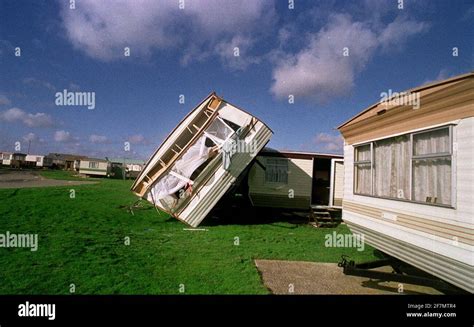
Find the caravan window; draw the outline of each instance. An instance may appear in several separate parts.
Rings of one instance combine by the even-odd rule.
[[[288,184],[288,159],[270,158],[266,158],[265,182],[280,183]]]
[[[372,155],[371,144],[365,144],[367,145],[356,146],[355,151],[354,169],[355,179],[354,192],[358,194],[365,194],[370,195],[372,186]]]
[[[219,117],[216,118],[205,131],[204,134],[215,143],[221,145],[235,132]]]
[[[412,161],[413,177],[413,196],[415,201],[419,201],[443,204],[451,204],[451,161],[452,163],[451,152],[450,128],[444,128],[416,134],[413,135],[413,157]]]
[[[354,147],[354,193],[385,198],[406,200],[437,205],[452,205],[451,193],[452,189],[452,127],[448,126],[440,128],[393,137],[372,142]]]
[[[410,138],[408,134],[374,142],[373,148],[374,152],[374,194],[377,196],[404,199],[409,199],[410,187]]]
[[[99,164],[100,163],[96,162],[91,161],[90,163],[89,161],[89,168],[95,169],[99,168]]]

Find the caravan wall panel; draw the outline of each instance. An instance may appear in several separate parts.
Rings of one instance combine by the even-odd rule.
[[[311,202],[313,159],[278,158],[288,161],[288,184],[282,183],[267,182],[265,176],[265,171],[259,164],[254,164],[249,174],[249,192],[254,206],[281,208],[304,209],[308,209]],[[265,166],[267,158],[274,158],[266,156],[257,156],[258,161]]]

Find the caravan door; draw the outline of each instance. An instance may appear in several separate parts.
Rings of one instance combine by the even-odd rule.
[[[344,159],[331,159],[331,168],[330,189],[329,206],[331,207],[342,208],[343,191],[344,183]]]

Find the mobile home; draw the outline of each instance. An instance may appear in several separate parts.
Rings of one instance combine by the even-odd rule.
[[[404,95],[418,98],[419,105],[393,98],[375,104],[338,127],[345,140],[344,150],[345,178],[343,209],[343,219],[354,233],[363,234],[367,243],[392,256],[406,262],[467,291],[474,292],[474,210],[473,202],[474,165],[474,73],[470,73],[409,90]]]
[[[70,154],[54,153],[49,153],[44,159],[43,165],[50,168],[55,169],[72,170],[76,170],[77,161],[88,158],[86,156]]]
[[[107,176],[109,172],[109,165],[108,161],[104,159],[92,158],[85,158],[87,159],[83,159],[79,160],[79,174],[90,176]]]
[[[253,206],[304,210],[308,210],[311,205],[321,205],[335,207],[340,207],[342,203],[343,179],[343,164],[342,155],[305,152],[281,151],[265,148],[258,155],[249,173],[248,180],[250,198]]]
[[[44,156],[38,155],[33,155],[27,154],[25,160],[26,166],[31,167],[43,167],[43,164]]]
[[[0,152],[0,164],[8,166],[11,162],[12,154],[11,152]]]
[[[197,227],[207,215],[271,138],[272,132],[264,123],[255,117],[212,93],[207,97],[193,110],[183,120],[171,133],[148,161],[133,185],[132,190],[136,195],[147,200],[162,210],[193,227]]]
[[[145,164],[144,160],[139,160],[123,158],[114,158],[109,160],[111,167],[111,175],[116,178],[135,178],[139,175]]]
[[[25,166],[26,154],[20,153],[14,153],[11,155],[10,166],[13,168],[20,168]]]

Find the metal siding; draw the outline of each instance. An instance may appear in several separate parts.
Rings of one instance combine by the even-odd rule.
[[[455,141],[457,145],[457,150],[455,150],[456,164],[456,177],[455,182],[456,190],[457,220],[472,224],[474,224],[474,207],[473,203],[474,189],[474,118],[470,118],[461,120],[458,125],[454,127]]]
[[[388,254],[412,265],[442,279],[468,291],[474,294],[474,272],[472,264],[469,265],[421,248],[414,246],[409,243],[401,241],[399,239],[386,236],[377,232],[354,223],[349,222],[348,225],[353,233],[364,235],[364,241],[368,244]]]
[[[197,227],[217,203],[220,199],[235,181],[238,176],[238,173],[242,172],[248,164],[252,161],[253,157],[247,153],[236,153],[232,159],[232,169],[236,169],[234,175],[224,170],[222,165],[215,174],[213,183],[203,186],[197,194],[193,195],[193,199],[189,202],[181,213],[178,218],[193,227]],[[271,130],[266,127],[265,125],[259,122],[260,127],[253,137],[257,144],[257,153],[261,150],[270,139],[272,134]]]
[[[254,165],[249,176],[249,193],[255,206],[264,206],[290,208],[299,208],[303,207],[306,209],[310,206],[311,198],[313,161],[306,159],[280,158],[288,161],[288,184],[272,183],[265,182],[265,171],[258,165]],[[290,189],[294,190],[295,198],[291,199],[288,195]],[[257,157],[265,166],[265,157]]]

